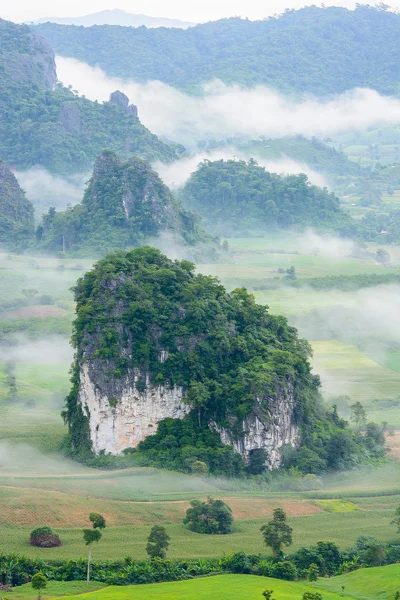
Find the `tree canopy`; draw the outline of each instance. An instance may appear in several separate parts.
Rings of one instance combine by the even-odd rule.
[[[197,250],[206,251],[209,244],[210,259],[217,254],[214,240],[200,228],[196,216],[184,210],[180,202],[176,200],[168,188],[152,169],[149,163],[138,158],[131,158],[128,162],[121,161],[113,151],[106,150],[101,153],[95,163],[92,177],[89,182],[81,203],[62,212],[58,212],[52,207],[44,217],[37,230],[37,239],[38,247],[49,252],[61,252],[74,255],[98,256],[119,248],[138,246],[150,238],[158,238],[161,233],[169,234],[171,242],[188,246],[193,246],[204,241],[204,247]]]
[[[305,174],[284,176],[268,172],[251,158],[249,161],[233,160],[203,161],[191,176],[182,191],[182,198],[187,207],[200,213],[208,227],[227,233],[231,230],[242,231],[250,228],[277,227],[282,228],[311,226],[316,228],[333,229],[337,230],[351,223],[351,218],[341,210],[339,199],[327,190],[311,185]]]

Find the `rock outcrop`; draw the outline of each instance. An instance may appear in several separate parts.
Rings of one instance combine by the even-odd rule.
[[[155,240],[166,234],[170,241],[188,247],[188,258],[192,258],[192,252],[189,248],[204,241],[204,248],[199,249],[210,258],[216,250],[216,242],[198,226],[198,220],[195,215],[186,211],[153,169],[149,162],[136,158],[132,158],[126,162],[120,160],[118,156],[109,150],[105,150],[98,156],[94,165],[93,172],[81,204],[75,206],[66,213],[55,214],[50,220],[47,216],[43,219],[42,236],[39,242],[42,250],[70,252],[88,255],[103,255],[107,252],[117,249],[138,246],[150,238]],[[64,105],[61,117],[63,126],[71,131],[80,128],[79,108],[72,102]],[[65,233],[59,236],[58,220],[63,222],[62,228]]]
[[[128,96],[127,96],[122,92],[118,90],[110,94],[109,102],[115,104],[125,112],[134,118],[138,118],[138,110],[136,105],[130,105]]]
[[[188,415],[199,431],[212,430],[213,445],[220,435],[217,447],[233,446],[246,462],[251,462],[251,452],[262,448],[265,466],[272,469],[280,466],[283,446],[298,447],[301,436],[301,415],[313,396],[317,397],[318,383],[312,375],[307,358],[307,345],[299,342],[296,331],[288,326],[284,318],[271,316],[265,307],[256,305],[253,298],[244,290],[227,293],[217,281],[194,274],[194,265],[185,261],[172,261],[152,247],[142,247],[132,251],[108,255],[80,280],[76,289],[77,315],[73,342],[76,350],[74,387],[68,400],[67,420],[74,449],[84,446],[93,452],[119,455],[157,433],[160,423],[166,419],[183,419]],[[101,172],[106,166],[100,162],[97,167]],[[189,437],[183,446],[191,445]],[[111,161],[111,154],[103,158]],[[165,449],[170,442],[167,435]]]
[[[233,446],[247,463],[253,450],[260,449],[265,450],[268,468],[273,469],[279,468],[282,459],[281,454],[283,446],[297,447],[300,437],[299,427],[295,424],[294,415],[295,401],[292,384],[285,387],[279,390],[275,397],[266,399],[258,398],[254,410],[244,419],[240,421],[236,419],[231,420],[232,428],[223,428],[214,423],[209,424],[220,434],[222,442]]]
[[[89,416],[90,435],[91,445],[94,453],[98,454],[103,451],[107,454],[120,455],[124,450],[137,447],[139,443],[157,431],[159,422],[167,418],[177,418],[181,419],[190,412],[190,407],[184,403],[184,393],[181,385],[171,388],[163,386],[152,386],[147,378],[145,391],[139,391],[137,384],[142,378],[138,371],[128,373],[118,387],[118,395],[114,396],[109,384],[99,383],[98,376],[102,371],[97,370],[95,365],[84,364],[80,374],[80,384],[78,400],[82,407],[84,413]]]
[[[17,25],[4,20],[0,18],[0,37],[1,41],[0,56],[1,78],[5,77],[8,81],[8,84],[22,84],[26,82],[34,83],[38,88],[53,90],[57,82],[56,66],[54,52],[49,43],[43,38],[32,31],[25,25]],[[18,42],[23,38],[23,45]]]

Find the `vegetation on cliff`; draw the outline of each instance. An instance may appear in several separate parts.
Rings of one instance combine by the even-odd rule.
[[[58,84],[53,53],[47,42],[27,27],[0,20],[0,159],[21,169],[26,169],[36,165],[42,165],[52,172],[63,174],[86,171],[91,168],[96,156],[105,148],[110,148],[125,157],[135,155],[144,159],[169,161],[176,158],[176,149],[163,143],[141,124],[135,108],[124,104],[114,98],[104,104],[100,104],[79,96]]]
[[[182,191],[182,198],[187,207],[200,213],[210,228],[227,233],[231,231],[244,231],[250,228],[258,229],[268,227],[282,228],[297,227],[313,227],[317,229],[339,230],[352,222],[351,218],[341,210],[339,199],[327,190],[311,185],[305,174],[284,176],[268,172],[255,161],[250,158],[249,162],[233,160],[203,161],[191,176]]]
[[[191,213],[185,211],[156,173],[152,169],[149,163],[138,158],[132,158],[126,162],[121,161],[113,152],[106,150],[97,158],[91,178],[81,203],[63,212],[57,212],[52,207],[44,217],[37,231],[38,247],[49,252],[60,252],[80,256],[101,256],[112,250],[138,246],[144,243],[146,239],[158,237],[162,232],[171,235],[170,243],[180,243],[186,246],[193,246],[204,242],[203,246],[198,248],[199,252],[206,252],[208,242],[210,254],[207,259],[212,260],[216,247],[211,237],[204,233],[198,224],[198,219]]]
[[[139,449],[149,453],[150,463],[190,471],[194,463],[205,462],[212,472],[240,474],[243,468],[240,457],[229,448],[217,458],[222,446],[217,434],[208,428],[211,421],[240,435],[241,422],[257,405],[266,415],[272,415],[279,393],[290,394],[294,405],[294,419],[301,432],[301,448],[297,451],[287,448],[284,453],[285,465],[298,467],[304,472],[320,472],[330,468],[348,467],[362,460],[369,453],[363,436],[352,434],[336,412],[324,409],[318,393],[319,378],[312,374],[308,359],[310,348],[307,342],[298,338],[296,330],[282,317],[270,315],[267,307],[256,304],[253,297],[243,288],[228,294],[217,279],[195,273],[193,264],[186,261],[172,261],[152,247],[142,247],[128,252],[116,252],[99,261],[78,283],[75,290],[77,313],[72,341],[76,351],[71,390],[64,415],[69,427],[71,445],[76,453],[83,455],[91,450],[87,417],[78,402],[80,371],[84,359],[97,375],[103,373],[109,384],[110,395],[115,393],[114,382],[135,372],[142,375],[136,386],[143,391],[147,385],[182,386],[186,393],[185,401],[193,407],[192,413],[183,421],[168,419],[160,424],[158,434],[147,438]],[[370,455],[380,456],[381,448],[371,445]]]
[[[32,204],[28,201],[23,191],[20,187],[14,175],[1,160],[0,163],[0,245],[5,249],[17,251],[25,248],[28,243],[33,240],[34,232],[34,212]]]
[[[319,95],[330,95],[358,87],[369,87],[385,94],[399,94],[400,66],[398,41],[400,34],[400,15],[387,9],[382,4],[377,7],[358,5],[355,11],[336,7],[323,8],[312,6],[297,11],[289,10],[279,17],[256,22],[235,18],[206,23],[186,30],[133,28],[108,26],[86,28],[48,23],[39,26],[35,29],[46,37],[60,55],[73,57],[94,66],[98,65],[109,75],[141,81],[160,80],[174,86],[187,89],[217,78],[228,84],[255,85],[263,84],[285,92],[308,93]]]

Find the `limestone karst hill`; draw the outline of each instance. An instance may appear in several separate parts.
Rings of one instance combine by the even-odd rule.
[[[54,173],[63,174],[89,171],[97,155],[105,148],[110,148],[126,158],[133,155],[149,160],[173,161],[182,149],[167,145],[149,131],[140,121],[135,106],[129,106],[129,100],[120,92],[112,94],[110,101],[102,104],[82,97],[58,83],[53,51],[48,42],[24,25],[19,25],[0,19],[0,158],[8,164],[23,169],[39,165]]]

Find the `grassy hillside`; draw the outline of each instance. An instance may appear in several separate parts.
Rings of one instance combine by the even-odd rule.
[[[354,11],[332,7],[324,9],[314,6],[297,11],[288,11],[280,17],[255,22],[233,18],[209,23],[185,30],[168,29],[148,30],[107,26],[86,28],[48,23],[37,26],[36,30],[48,40],[59,55],[76,58],[94,66],[98,65],[109,75],[141,81],[160,80],[177,87],[188,89],[216,78],[228,83],[248,85],[264,84],[286,92],[307,93],[322,95],[342,92],[357,87],[370,87],[386,94],[399,94],[399,48],[397,42],[400,31],[400,15],[378,8],[360,6]]]
[[[85,594],[84,598],[106,600],[156,600],[160,598],[164,600],[226,600],[251,600],[262,597],[262,592],[266,589],[274,590],[274,597],[284,600],[300,599],[305,592],[321,592],[325,600],[374,600],[378,597],[382,600],[389,600],[398,589],[398,581],[400,574],[399,564],[389,566],[361,570],[339,577],[334,577],[327,580],[320,579],[314,585],[301,582],[289,582],[276,579],[246,575],[220,575],[188,581],[121,587],[112,586]],[[55,582],[50,584],[43,598],[58,597],[67,593],[78,594],[85,591],[83,584],[75,582],[61,583]],[[15,600],[29,599],[30,585],[15,589],[13,593]],[[93,583],[90,590],[97,585]]]

